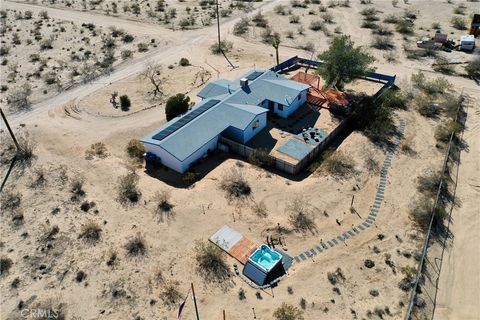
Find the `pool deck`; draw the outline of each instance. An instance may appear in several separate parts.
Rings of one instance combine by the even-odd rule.
[[[256,244],[235,230],[226,225],[224,225],[213,235],[208,239],[219,247],[242,264],[246,263],[249,257],[254,250],[259,247],[259,244]]]

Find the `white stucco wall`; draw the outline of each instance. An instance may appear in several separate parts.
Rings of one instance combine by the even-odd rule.
[[[267,121],[267,116],[266,118],[267,113],[266,112],[264,113],[256,116],[255,118],[248,126],[244,131],[244,143],[246,143],[265,127],[266,127]],[[259,122],[258,127],[254,129],[253,128],[253,124],[258,120]]]
[[[182,163],[177,159],[162,148],[156,145],[145,143],[144,144],[147,152],[149,152],[155,155],[160,158],[161,163],[171,169],[178,172],[183,173],[182,168]]]

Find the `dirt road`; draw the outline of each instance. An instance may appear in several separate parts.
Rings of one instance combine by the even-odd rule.
[[[111,83],[119,81],[142,71],[149,61],[166,65],[176,62],[187,52],[195,48],[196,54],[204,55],[196,58],[207,59],[208,47],[216,41],[216,26],[188,31],[173,31],[157,25],[133,21],[85,12],[44,7],[36,5],[6,1],[1,4],[4,9],[31,10],[35,14],[42,10],[47,10],[50,17],[80,23],[92,23],[106,28],[113,26],[123,29],[135,35],[150,35],[158,39],[159,47],[144,55],[121,64],[110,74],[101,77],[90,83],[79,85],[52,98],[34,104],[30,112],[11,115],[10,120],[12,125],[17,125],[54,107],[64,105],[75,100],[79,100],[104,87]],[[269,10],[279,3],[287,2],[287,0],[272,0],[265,3],[253,11],[222,21],[222,33],[226,34],[233,25],[244,16],[250,16],[261,10]],[[243,46],[258,46],[258,44],[250,44],[240,38],[234,38],[234,43],[241,42]]]
[[[444,256],[442,268],[440,275],[436,314],[434,318],[440,320],[447,319],[451,320],[458,319],[467,320],[480,319],[480,235],[478,231],[480,227],[480,210],[477,202],[480,196],[480,110],[477,106],[469,108],[464,138],[468,145],[468,149],[462,152],[458,178],[457,195],[460,206],[454,209],[452,216],[451,232],[454,240],[449,242]],[[476,89],[476,95],[480,97],[480,90]]]

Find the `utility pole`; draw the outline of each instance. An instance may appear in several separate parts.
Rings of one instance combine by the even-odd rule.
[[[17,149],[17,152],[20,148],[19,145],[13,132],[2,109],[0,107],[0,113],[7,128],[14,143]]]
[[[219,11],[219,0],[216,0],[216,10],[217,24],[218,42],[219,51],[222,51],[221,48],[220,28]]]
[[[194,289],[193,283],[191,283],[191,287],[192,293],[194,304],[196,315],[196,319],[199,320],[200,320],[198,309],[197,305],[196,300]]]

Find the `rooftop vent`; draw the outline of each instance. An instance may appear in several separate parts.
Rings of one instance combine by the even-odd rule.
[[[248,87],[248,79],[246,78],[241,78],[240,80],[240,84],[242,88]]]

